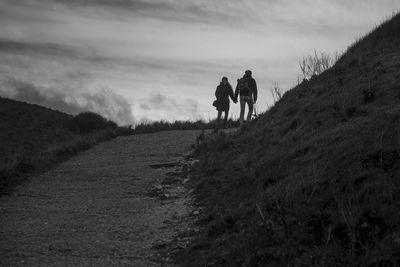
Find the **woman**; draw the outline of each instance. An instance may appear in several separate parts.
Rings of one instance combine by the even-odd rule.
[[[226,125],[228,117],[230,105],[229,96],[235,104],[237,101],[234,96],[232,87],[228,81],[228,77],[223,77],[221,83],[220,81],[220,85],[216,88],[215,95],[217,99],[215,103],[216,108],[218,112],[217,122],[219,127],[221,124],[221,120],[222,112],[225,112],[224,117],[223,128],[226,129]]]

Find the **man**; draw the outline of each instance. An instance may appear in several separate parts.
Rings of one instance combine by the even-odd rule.
[[[252,73],[250,70],[246,70],[244,76],[240,79],[238,79],[238,83],[236,87],[235,94],[235,99],[237,99],[239,94],[240,94],[240,123],[242,126],[244,119],[245,109],[246,103],[248,106],[248,110],[247,121],[250,121],[252,117],[253,111],[253,105],[256,103],[258,94],[256,82],[254,78],[252,78]]]
[[[230,84],[227,77],[223,77],[221,81],[219,86],[216,88],[215,95],[217,100],[216,101],[216,108],[218,112],[218,115],[217,120],[218,126],[221,126],[221,117],[223,112],[225,113],[222,128],[226,129],[226,125],[227,123],[230,106],[229,96],[231,98],[233,102],[237,102],[236,98],[234,98],[232,86]]]

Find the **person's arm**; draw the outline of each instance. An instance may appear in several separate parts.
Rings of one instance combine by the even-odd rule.
[[[219,87],[218,85],[215,91],[215,96],[218,100],[219,92]]]
[[[235,99],[237,102],[239,91],[239,85],[238,87],[239,83],[239,79],[235,90]]]
[[[231,98],[233,102],[237,102],[237,101],[234,95],[232,87],[229,85],[228,92],[229,97]]]
[[[257,85],[255,79],[253,79],[254,83],[254,89],[253,87],[254,93],[253,91],[254,95],[254,103],[256,103],[258,95]]]

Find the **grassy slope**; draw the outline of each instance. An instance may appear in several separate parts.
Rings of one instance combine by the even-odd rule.
[[[400,84],[400,16],[399,14],[351,47],[333,68],[287,92],[273,108],[235,136],[231,137],[220,136],[217,140],[210,141],[199,148],[198,156],[201,160],[194,173],[193,185],[199,205],[206,208],[199,222],[203,233],[178,259],[190,266],[198,265],[283,266],[395,266],[400,264]]]
[[[73,117],[64,113],[39,106],[16,101],[10,99],[0,98],[0,194],[8,193],[13,186],[23,181],[26,174],[49,167],[59,160],[91,146],[102,140],[106,140],[116,135],[109,130],[105,130],[90,134],[84,135],[78,134],[67,129],[66,124]]]

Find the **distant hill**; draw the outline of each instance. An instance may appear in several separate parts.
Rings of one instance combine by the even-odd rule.
[[[40,170],[46,169],[58,161],[75,153],[80,150],[85,149],[99,142],[116,136],[116,125],[107,121],[97,114],[89,114],[90,118],[83,122],[86,125],[90,125],[94,130],[83,129],[79,120],[80,116],[73,116],[61,112],[36,105],[26,103],[4,98],[0,98],[0,194],[9,193],[13,186],[23,181],[28,175]],[[101,122],[104,120],[104,124],[99,127],[93,127],[93,117]]]
[[[400,15],[398,14],[350,47],[333,67],[320,75],[302,83],[286,93],[274,107],[232,137],[222,135],[198,148],[198,156],[202,161],[196,168],[192,179],[199,206],[206,207],[199,222],[203,233],[186,252],[179,256],[182,261],[192,266],[400,266]]]

